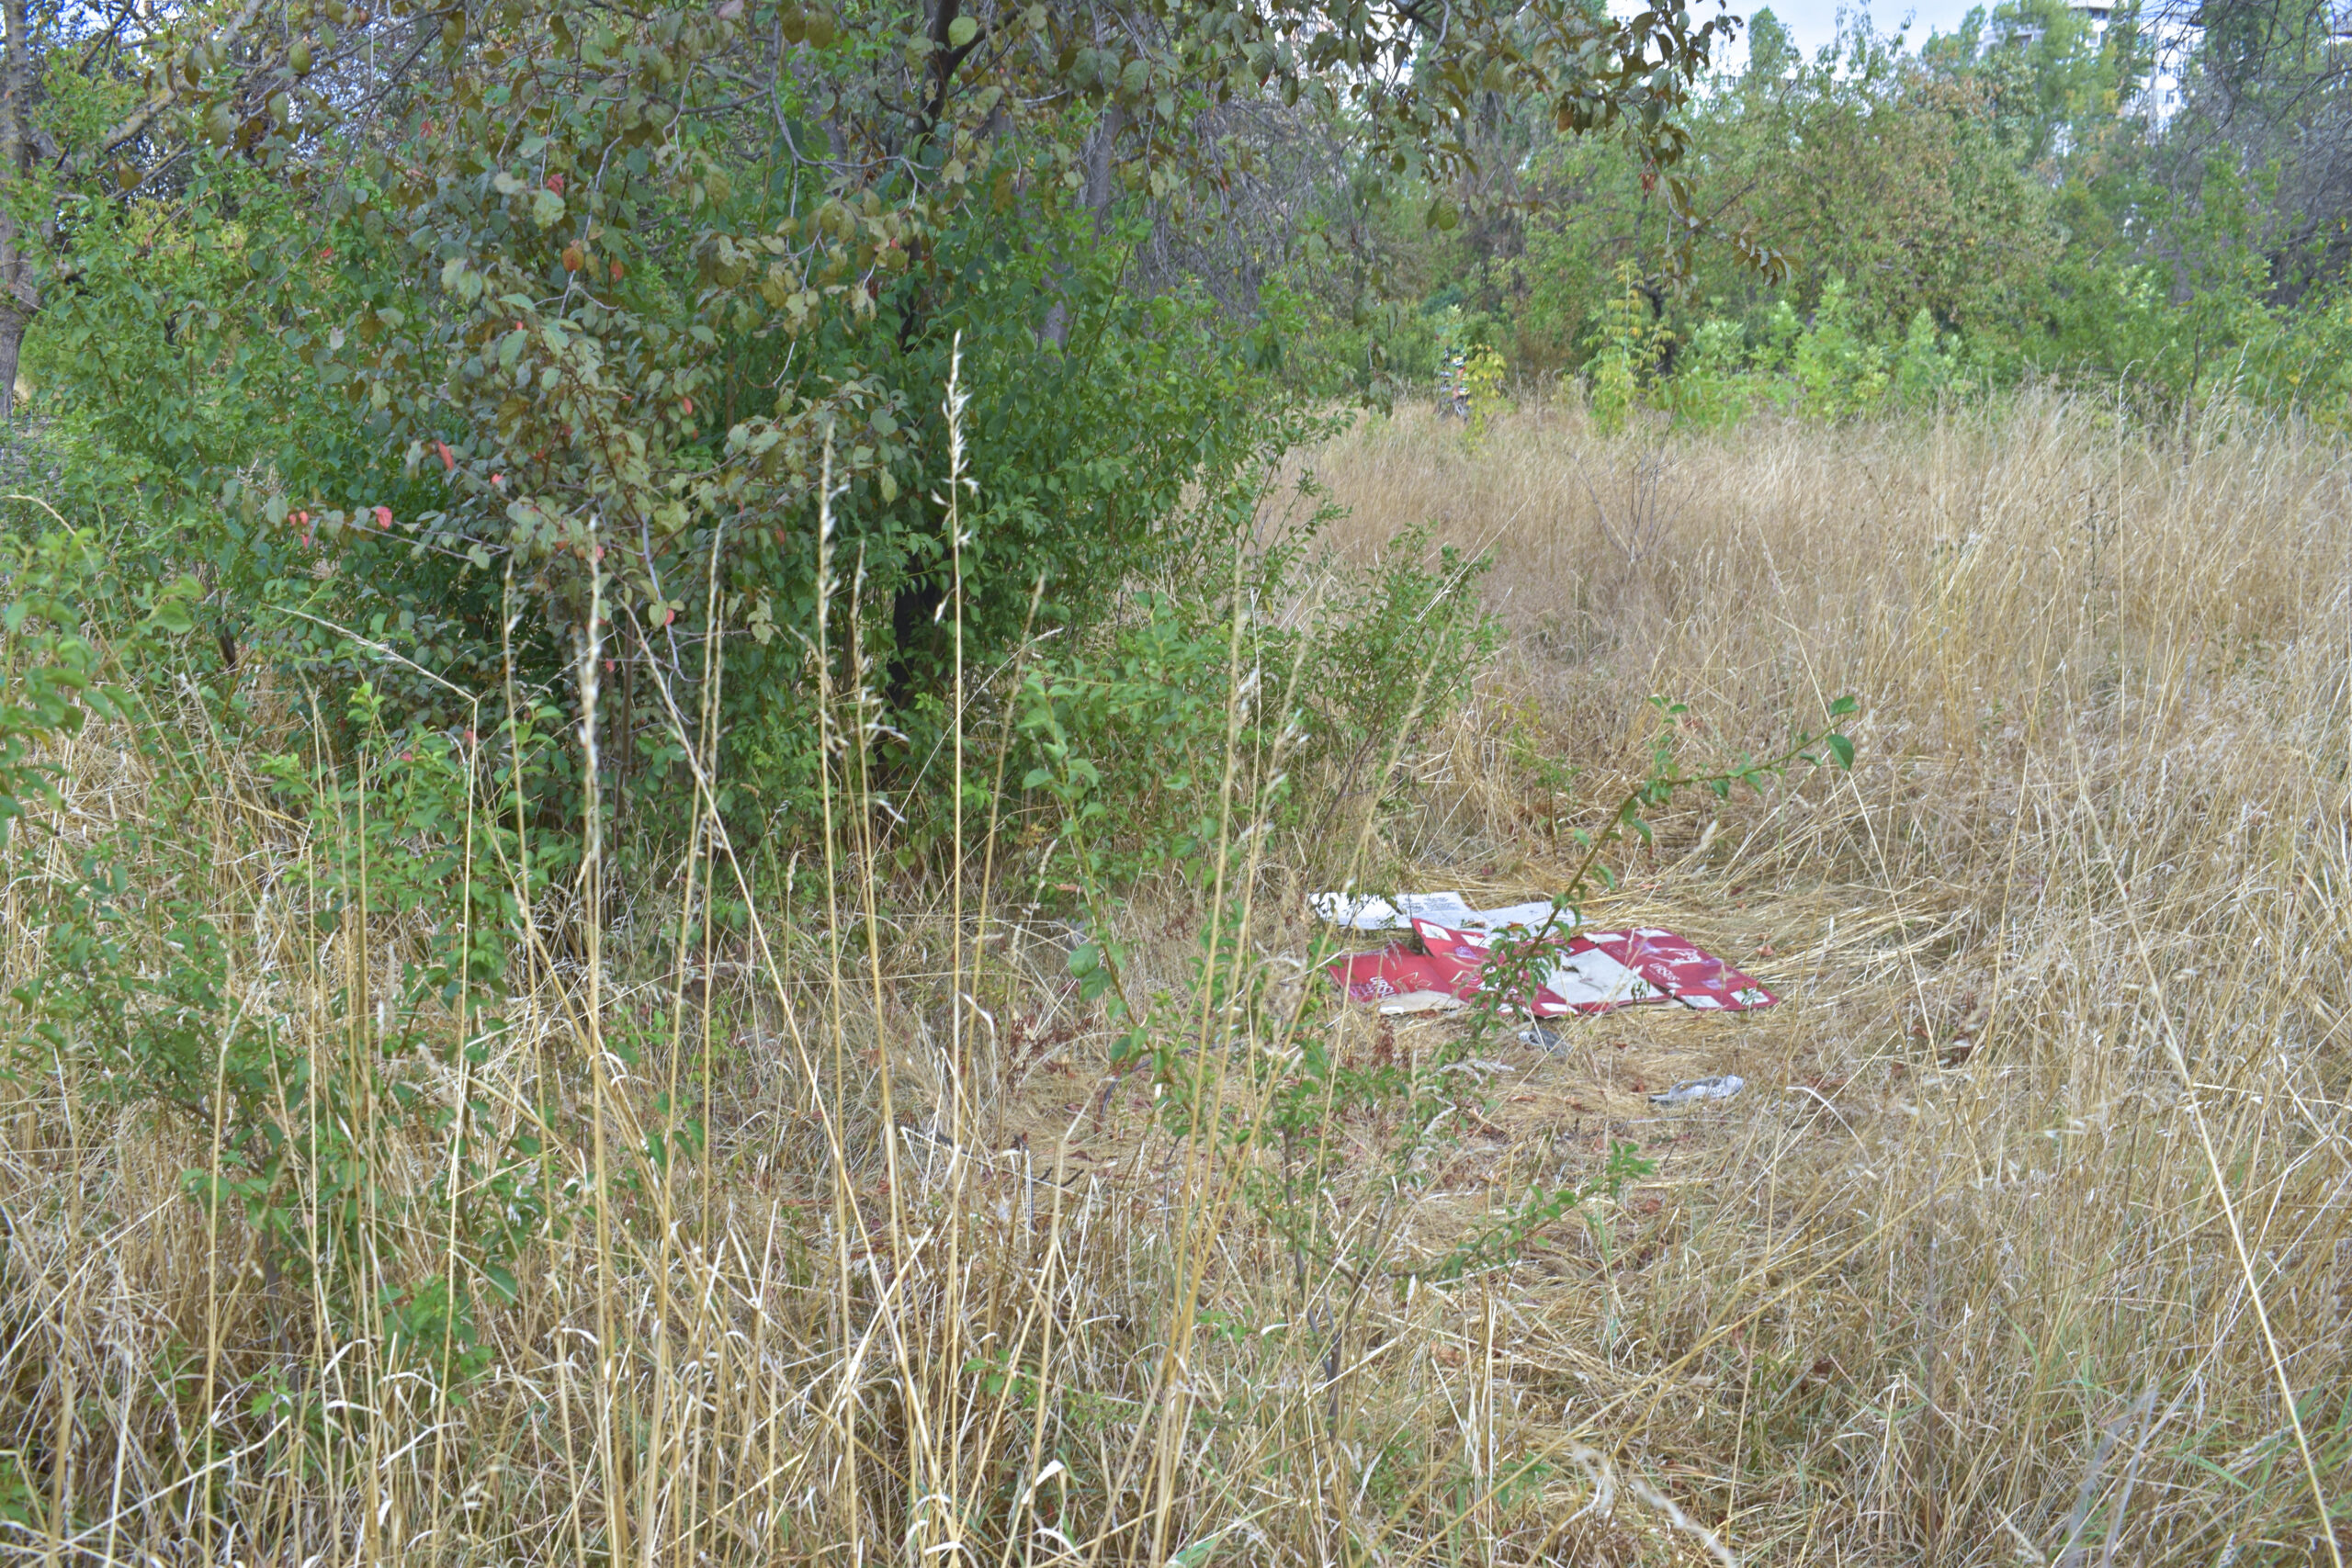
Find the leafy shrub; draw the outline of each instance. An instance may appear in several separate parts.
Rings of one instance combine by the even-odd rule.
[[[1674,373],[1661,388],[1661,401],[1679,422],[1705,431],[1734,425],[1747,411],[1757,395],[1747,370],[1745,333],[1737,321],[1712,316],[1699,323],[1677,358]]]
[[[1288,821],[1321,802],[1323,817],[1366,791],[1386,794],[1374,770],[1416,729],[1441,722],[1457,706],[1499,639],[1499,625],[1482,609],[1476,588],[1488,563],[1445,546],[1430,559],[1428,528],[1400,534],[1376,561],[1350,570],[1328,567],[1318,585],[1297,542],[1267,553],[1240,597],[1143,593],[1117,624],[1028,671],[1016,699],[1016,729],[1023,745],[1021,784],[1048,807],[1039,831],[1051,842],[1035,876],[1091,888],[1188,860],[1216,839],[1224,760],[1236,750],[1261,768],[1279,750],[1283,784],[1264,804]]]
[[[45,959],[13,992],[9,1072],[90,1086],[88,1092],[177,1121],[212,1157],[184,1176],[191,1198],[241,1217],[271,1283],[315,1287],[342,1332],[381,1322],[401,1359],[459,1382],[485,1365],[473,1321],[481,1295],[514,1296],[514,1262],[529,1237],[560,1223],[566,1196],[526,1120],[496,1117],[472,1077],[496,1043],[522,891],[542,879],[513,826],[518,766],[539,754],[526,720],[510,725],[503,748],[466,730],[392,736],[381,695],[364,684],[353,694],[346,727],[367,743],[342,766],[319,753],[266,759],[277,810],[311,835],[309,881],[270,895],[315,950],[331,941],[343,956],[266,1007],[248,954],[237,940],[254,927],[221,909],[213,866],[195,861],[175,825],[209,789],[210,758],[153,706],[186,679],[195,650],[192,581],[130,592],[87,537],[56,532],[22,551],[5,614],[12,690],[24,697],[0,707],[0,761],[16,811],[47,793],[42,749],[95,716],[115,721],[153,776],[151,812],[92,838],[65,859],[72,874],[20,879]],[[442,1269],[428,1278],[388,1280],[379,1269],[396,1237],[420,1226],[446,1238]],[[407,1152],[423,1141],[449,1151],[419,1180]]]
[[[1638,272],[1631,262],[1621,263],[1616,271],[1617,288],[1595,312],[1594,351],[1589,366],[1589,404],[1595,423],[1604,434],[1614,434],[1623,428],[1652,380],[1673,336],[1662,321],[1654,320],[1648,301],[1640,289]]]
[[[1788,344],[1787,376],[1807,412],[1830,420],[1849,418],[1877,407],[1890,380],[1885,353],[1860,326],[1843,277],[1829,278],[1811,319],[1797,332],[1783,336]],[[1779,310],[1789,310],[1784,300]]]
[[[1509,406],[1505,391],[1506,366],[1500,354],[1491,346],[1482,344],[1470,351],[1463,363],[1462,378],[1468,416],[1466,437],[1474,447],[1484,439],[1491,424]]]
[[[662,825],[674,756],[632,744],[699,675],[690,651],[744,626],[765,632],[732,668],[728,731],[775,769],[763,823],[806,781],[804,649],[846,643],[821,617],[852,613],[905,760],[924,750],[919,708],[952,659],[938,626],[954,565],[967,653],[1012,649],[1032,621],[1077,627],[1150,568],[1187,496],[1255,460],[1282,349],[1279,324],[1168,274],[1139,280],[1140,253],[1202,221],[1257,156],[1208,121],[1237,99],[1295,109],[1432,170],[1469,163],[1443,129],[1463,108],[1454,77],[1416,69],[1367,94],[1344,74],[1407,45],[1362,7],[1323,6],[1110,40],[1053,6],[936,7],[930,15],[663,4],[638,13],[519,0],[466,15],[398,10],[369,33],[339,4],[232,19],[177,13],[51,56],[42,127],[62,155],[16,183],[19,235],[53,228],[56,297],[35,321],[34,361],[113,487],[137,490],[206,575],[224,664],[259,642],[299,672],[350,680],[351,627],[458,688],[379,673],[395,731],[447,725],[460,706],[561,682],[583,634],[609,650],[614,770]],[[1599,130],[1640,97],[1633,139],[1668,164],[1683,143],[1665,119],[1728,24],[1664,6],[1638,28],[1567,7],[1539,35],[1474,19],[1415,45],[1476,74],[1504,49],[1516,91],[1554,96],[1563,129]],[[952,542],[930,484],[947,443],[936,394],[962,355],[978,516]]]
[[[1957,335],[1940,333],[1932,316],[1924,309],[1915,313],[1894,356],[1890,389],[1894,398],[1909,406],[1930,403],[1952,383],[1959,371]]]

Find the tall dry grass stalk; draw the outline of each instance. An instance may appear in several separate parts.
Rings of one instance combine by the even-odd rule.
[[[1362,875],[1521,895],[1549,890],[1581,818],[1647,761],[1657,692],[1690,705],[1673,740],[1695,760],[1769,749],[1841,691],[1864,698],[1857,769],[1666,818],[1600,912],[1674,925],[1759,974],[1787,1000],[1738,1019],[1639,1012],[1573,1023],[1562,1049],[1477,1064],[1492,1092],[1401,1213],[1365,1156],[1307,1198],[1336,1231],[1392,1234],[1399,1262],[1442,1248],[1532,1173],[1574,1179],[1635,1140],[1657,1165],[1498,1269],[1388,1288],[1286,1248],[1244,1190],[1267,1151],[1170,1134],[1142,1076],[1106,1075],[1102,1029],[1062,979],[1066,933],[993,886],[1012,846],[964,844],[965,874],[911,886],[880,881],[863,683],[830,657],[826,858],[762,886],[712,810],[716,669],[674,716],[702,801],[675,889],[602,890],[675,922],[716,883],[755,911],[749,940],[725,954],[687,942],[630,974],[536,926],[499,1033],[480,1065],[404,1064],[411,1084],[552,1140],[591,1220],[531,1247],[514,1303],[485,1312],[490,1370],[455,1393],[360,1321],[257,1274],[237,1221],[183,1197],[181,1172],[220,1165],[217,1129],[33,1073],[10,1084],[0,1168],[0,1548],[63,1562],[2301,1562],[2330,1559],[2352,1468],[2347,765],[2352,765],[2352,550],[2342,452],[2287,428],[2221,421],[2151,437],[2077,402],[2032,400],[1926,426],[1749,426],[1717,442],[1594,437],[1572,411],[1522,412],[1466,450],[1455,427],[1400,416],[1314,455],[1354,553],[1427,516],[1499,558],[1487,586],[1513,641],[1466,717],[1413,738]],[[367,1014],[327,998],[386,994],[416,933],[390,916],[321,927],[291,893],[335,829],[276,814],[249,759],[224,752],[175,831],[235,960],[232,987],[329,1073],[381,1052]],[[1212,807],[1237,846],[1240,901],[1139,893],[1130,989],[1185,991],[1196,922],[1241,917],[1240,953],[1302,953],[1296,888],[1349,869],[1352,848],[1244,839],[1272,760],[1234,749]],[[45,961],[22,894],[160,795],[144,764],[96,728],[63,749],[63,802],[8,841],[10,984]],[[1198,994],[1191,1021],[1204,1063],[1287,1048],[1281,1026]],[[1437,1029],[1308,1015],[1343,1060],[1411,1065]],[[448,1132],[372,1143],[386,1193],[428,1191]],[[712,1137],[695,1158],[655,1158],[646,1134],[699,1082]],[[1747,1093],[1705,1111],[1659,1113],[1645,1093],[1701,1069],[1741,1072]],[[427,1277],[454,1245],[427,1225],[396,1237],[384,1279]],[[1344,1121],[1324,1135],[1369,1148],[1384,1130]]]

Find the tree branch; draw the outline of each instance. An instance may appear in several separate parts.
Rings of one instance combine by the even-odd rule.
[[[181,94],[171,68],[166,67],[164,88],[102,137],[96,149],[85,161],[105,156],[145,133],[155,118],[180,101]],[[265,0],[248,0],[216,39],[224,51],[232,47],[246,28],[250,26],[261,11]]]

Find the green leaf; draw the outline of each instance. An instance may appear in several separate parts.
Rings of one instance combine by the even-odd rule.
[[[971,43],[978,35],[979,26],[977,20],[969,17],[958,17],[950,25],[947,37],[950,47],[962,50]]]
[[[1826,742],[1841,768],[1850,770],[1855,753],[1852,741],[1841,733],[1832,733],[1826,738]]]
[[[543,189],[535,194],[532,201],[531,215],[534,221],[540,230],[546,230],[563,219],[567,210],[564,199],[551,190]]]

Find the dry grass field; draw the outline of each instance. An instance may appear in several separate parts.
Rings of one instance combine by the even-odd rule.
[[[1439,1564],[2337,1562],[2352,1538],[2352,528],[2341,446],[2223,414],[2147,433],[2089,403],[2030,396],[1993,412],[1844,428],[1755,421],[1721,438],[1594,434],[1575,408],[1522,410],[1484,437],[1410,412],[1360,426],[1308,463],[1349,513],[1329,542],[1357,560],[1416,521],[1496,558],[1481,587],[1510,635],[1467,712],[1403,748],[1396,806],[1347,842],[1265,836],[1230,907],[1170,884],[1132,893],[1128,987],[1217,1032],[1185,965],[1204,921],[1238,908],[1237,963],[1272,978],[1203,1067],[1209,1132],[1172,1132],[1147,1073],[1106,1074],[1109,1026],[1064,974],[1070,929],[972,889],[868,876],[856,828],[791,891],[747,885],[753,934],[719,962],[591,970],[595,945],[528,948],[498,1033],[479,1055],[399,1062],[414,1094],[481,1111],[366,1139],[359,1198],[386,1214],[345,1299],[267,1268],[236,1210],[191,1202],[182,1176],[222,1162],[220,1100],[169,1115],[66,1071],[18,1071],[0,1091],[0,1551],[49,1563]],[[1242,1066],[1302,1049],[1410,1077],[1463,1022],[1365,1018],[1286,968],[1315,937],[1297,895],[1333,876],[1516,898],[1553,893],[1670,723],[1688,766],[1768,752],[1851,693],[1856,765],[1666,809],[1587,913],[1673,927],[1758,975],[1786,999],[1738,1017],[1640,1010],[1568,1022],[1550,1054],[1502,1034],[1459,1066],[1478,1090],[1425,1137],[1372,1102],[1300,1134],[1317,1153],[1220,1134],[1268,1080]],[[360,920],[308,899],[327,830],[271,809],[255,759],[221,752],[169,827],[232,958],[228,989],[329,1076],[387,1046],[350,996],[385,992],[431,910]],[[399,1347],[400,1283],[458,1269],[429,1198],[461,1139],[536,1128],[569,1191],[616,1195],[520,1253],[513,1299],[482,1295],[483,1371],[458,1386]],[[79,848],[150,809],[163,781],[98,726],[62,751],[63,796],[8,839],[7,985],[53,961],[21,888],[72,874]],[[1488,1267],[1417,1274],[1533,1181],[1587,1182],[1585,1201]],[[645,1138],[665,1096],[711,1075],[709,1143],[666,1157]],[[657,933],[721,863],[702,856],[673,886],[617,890],[628,921]],[[1747,1079],[1736,1100],[1661,1112],[1647,1092],[1721,1070]],[[1649,1168],[1611,1190],[1603,1167],[1627,1143]],[[1419,1135],[1407,1183],[1386,1153]]]

